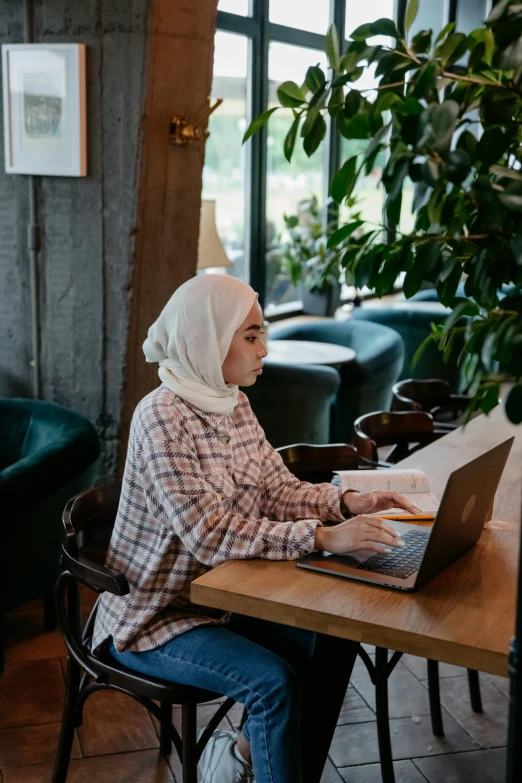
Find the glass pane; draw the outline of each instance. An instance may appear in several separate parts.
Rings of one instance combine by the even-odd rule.
[[[243,16],[247,16],[250,14],[249,5],[249,0],[219,0],[218,5],[218,11],[223,11]]]
[[[319,210],[324,200],[326,161],[326,147],[325,142],[309,159],[302,148],[302,139],[298,137],[290,165],[283,154],[283,141],[290,127],[292,119],[292,109],[279,109],[271,118],[268,124],[267,179],[267,244],[268,248],[265,311],[269,315],[274,306],[300,300],[300,290],[292,285],[289,272],[285,270],[281,254],[287,238],[284,216],[295,215],[303,211],[303,201],[308,202],[315,196]],[[301,84],[310,65],[318,64],[326,69],[326,59],[323,52],[275,42],[270,44],[268,68],[269,82],[269,108],[277,104],[277,88],[282,81],[291,80]]]
[[[290,27],[322,34],[326,34],[329,24],[329,20],[330,0],[270,0],[269,13],[269,20],[274,23]]]
[[[228,268],[228,273],[248,282],[249,273],[245,243],[245,190],[246,186],[245,165],[246,148],[242,144],[242,138],[247,125],[247,88],[248,42],[247,37],[217,31],[215,37],[214,69],[211,95],[213,100],[218,97],[224,98],[224,103],[210,116],[208,128],[210,135],[206,142],[205,161],[203,173],[203,198],[216,200],[216,221],[218,232],[228,257],[233,263],[233,267]]]

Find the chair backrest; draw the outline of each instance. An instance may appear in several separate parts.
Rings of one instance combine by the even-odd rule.
[[[450,397],[450,390],[449,383],[442,379],[428,379],[420,380],[411,378],[395,383],[393,389],[392,410],[397,411],[420,410],[428,412],[434,407],[442,404]]]
[[[329,441],[334,442],[351,442],[353,435],[353,423],[358,416],[372,411],[389,409],[391,401],[391,389],[393,384],[399,377],[403,366],[404,354],[404,345],[401,336],[395,331],[382,324],[358,321],[352,318],[345,321],[327,319],[277,328],[271,336],[271,340],[305,340],[332,343],[351,348],[356,352],[355,360],[340,367],[341,385],[336,397],[332,412],[332,424]]]
[[[374,461],[378,460],[378,448],[385,446],[393,446],[392,451],[385,457],[388,462],[394,463],[404,458],[419,448],[437,439],[442,433],[435,431],[433,419],[430,414],[420,411],[410,412],[378,412],[367,414],[358,418],[355,422],[355,445],[359,453],[363,456]]]
[[[312,445],[307,444],[296,444],[277,449],[288,469],[300,480],[314,483],[331,482],[333,471],[342,470],[357,470],[362,461],[365,467],[370,467],[374,464],[361,459],[356,449],[352,446],[345,444]]]
[[[466,395],[451,394],[449,384],[441,379],[432,379],[420,380],[408,379],[394,384],[393,391],[392,411],[409,410],[422,410],[431,414],[439,427],[444,426],[449,429],[457,427],[462,423],[463,415],[470,402],[470,397]]]
[[[308,366],[300,365],[291,366],[265,363],[263,374],[254,385],[242,389],[248,397],[252,408],[271,445],[275,448],[298,442],[321,444],[328,443],[329,437],[331,406],[340,385],[340,376],[335,368],[313,365]]]
[[[64,534],[62,558],[67,569],[80,582],[96,592],[107,591],[117,595],[125,595],[130,591],[125,575],[104,566],[105,558],[117,513],[122,484],[116,483],[92,488],[71,499],[66,505],[63,515]]]

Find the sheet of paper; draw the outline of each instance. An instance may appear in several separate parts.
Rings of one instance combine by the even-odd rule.
[[[401,494],[410,493],[430,493],[429,479],[423,471],[416,469],[407,470],[387,469],[380,470],[335,471],[339,474],[342,489],[356,489],[363,493],[374,490],[395,491]]]

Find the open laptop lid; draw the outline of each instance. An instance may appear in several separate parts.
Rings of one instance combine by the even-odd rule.
[[[452,472],[447,482],[422,563],[418,572],[415,587],[419,587],[453,562],[476,544],[489,517],[496,492],[515,437],[511,437],[485,453]]]

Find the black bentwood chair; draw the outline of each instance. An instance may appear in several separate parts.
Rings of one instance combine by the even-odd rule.
[[[88,696],[100,690],[111,690],[126,694],[145,707],[161,724],[160,749],[163,754],[169,754],[174,743],[182,764],[183,783],[197,783],[197,763],[208,740],[224,716],[235,702],[230,698],[221,704],[198,740],[196,727],[197,705],[218,698],[221,694],[140,674],[123,666],[106,652],[94,657],[90,646],[96,611],[95,606],[82,630],[79,582],[100,594],[105,591],[121,596],[130,593],[126,576],[103,565],[118,507],[121,485],[113,484],[94,488],[74,497],[68,502],[63,514],[64,532],[62,562],[65,569],[58,579],[55,592],[58,623],[68,649],[65,703],[61,730],[52,783],[65,783],[67,775],[75,728],[82,724],[83,707]],[[182,705],[182,730],[181,737],[172,724],[172,705]]]

